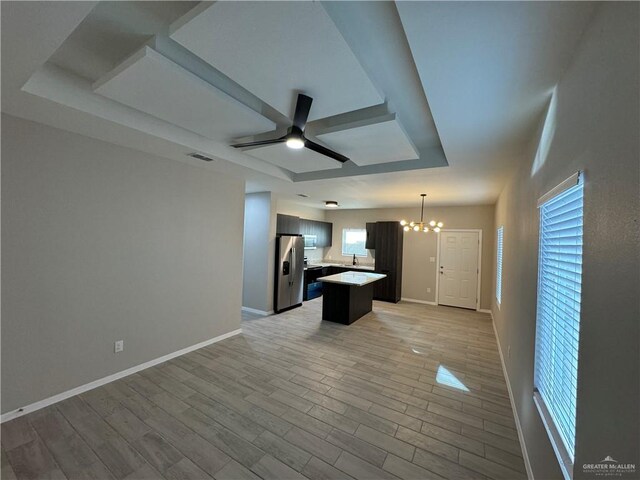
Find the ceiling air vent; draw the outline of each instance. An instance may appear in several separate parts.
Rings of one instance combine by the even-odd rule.
[[[198,153],[189,153],[188,156],[201,160],[209,162],[214,161],[214,159]]]

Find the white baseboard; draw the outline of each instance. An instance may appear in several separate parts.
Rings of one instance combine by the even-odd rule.
[[[264,316],[268,316],[274,314],[274,310],[269,311],[265,311],[242,306],[242,310],[251,313]]]
[[[44,399],[26,406],[19,409],[8,412],[0,416],[0,424],[26,414],[33,412],[71,397],[93,389],[148,368],[164,362],[176,357],[204,347],[241,333],[242,329],[238,329],[185,348],[127,369],[80,386]]]
[[[497,344],[502,367],[508,391],[510,401],[516,425],[518,436],[520,443],[528,480],[534,480],[533,474],[530,461],[528,454],[522,429],[516,408],[510,382],[505,363],[498,334],[492,312],[491,310],[488,311],[491,315],[492,324]]]
[[[424,304],[429,305],[435,306],[439,305],[435,302],[433,302],[422,300],[415,299],[403,297],[400,299],[403,301],[414,303]]]

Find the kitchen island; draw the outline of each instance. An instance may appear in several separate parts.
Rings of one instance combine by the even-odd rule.
[[[366,314],[372,311],[373,287],[374,282],[383,279],[387,275],[360,271],[349,271],[341,273],[318,278],[318,281],[323,282],[323,304],[322,319],[348,325],[354,322]]]

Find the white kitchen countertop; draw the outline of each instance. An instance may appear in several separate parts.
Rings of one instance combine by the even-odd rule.
[[[376,281],[385,278],[386,274],[381,274],[365,272],[351,271],[341,273],[318,278],[318,281],[324,282],[358,286],[362,286]]]

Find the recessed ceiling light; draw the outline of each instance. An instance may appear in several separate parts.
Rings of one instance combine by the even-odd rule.
[[[305,194],[301,193],[297,194],[297,196],[304,198],[308,198],[309,196]]]
[[[339,206],[337,201],[325,201],[325,206],[329,208],[336,208]]]

